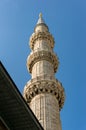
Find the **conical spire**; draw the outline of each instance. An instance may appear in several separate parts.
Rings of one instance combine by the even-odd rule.
[[[45,23],[42,17],[42,12],[41,14],[40,12],[39,17],[37,24],[41,24],[41,23],[45,24]]]
[[[44,26],[47,28],[47,32],[49,29],[47,25],[46,25],[44,20],[42,16],[42,13],[39,14],[39,19],[38,20],[34,30],[36,29],[36,27],[41,26],[39,25]]]

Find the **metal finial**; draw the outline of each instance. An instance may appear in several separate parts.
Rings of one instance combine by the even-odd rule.
[[[42,18],[42,13],[40,13],[39,16],[39,18]]]

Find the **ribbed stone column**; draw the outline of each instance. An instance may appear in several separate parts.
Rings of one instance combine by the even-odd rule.
[[[52,35],[49,32],[48,26],[45,23],[43,19],[41,13],[40,15],[37,24],[34,30],[34,32],[30,38],[30,47],[32,50],[32,51],[28,57],[27,60],[27,65],[28,71],[32,74],[32,78],[31,80],[27,82],[26,86],[24,88],[24,97],[30,107],[45,130],[61,130],[60,113],[60,111],[64,103],[64,90],[61,83],[56,79],[55,78],[55,73],[57,70],[59,62],[57,57],[54,53],[53,51],[54,43],[54,39]]]
[[[39,121],[41,123],[45,130],[61,130],[61,125],[59,111],[59,106],[58,102],[54,96],[50,94],[45,93],[43,94],[42,94],[35,96],[32,100],[30,104],[31,109],[32,109]]]

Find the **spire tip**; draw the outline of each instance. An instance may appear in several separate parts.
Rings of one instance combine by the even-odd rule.
[[[39,18],[42,18],[42,13],[40,13],[39,16]]]

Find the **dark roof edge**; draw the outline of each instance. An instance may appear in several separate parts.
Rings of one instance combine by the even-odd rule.
[[[25,100],[22,95],[18,89],[16,85],[12,79],[7,71],[3,65],[1,61],[0,62],[0,68],[4,69],[3,70],[4,76],[6,73],[6,78],[8,79],[11,84],[12,82],[12,86],[15,86],[13,88],[22,102],[25,107],[33,119],[36,124],[40,130],[44,130],[42,126],[41,125],[32,111]]]
[[[10,129],[4,121],[0,115],[0,119],[2,123],[3,123],[7,130],[11,130]]]

